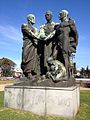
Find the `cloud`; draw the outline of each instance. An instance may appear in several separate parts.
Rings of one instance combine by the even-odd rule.
[[[7,56],[7,58],[11,58],[16,60],[16,65],[17,63],[19,67],[20,61],[18,60],[15,59],[19,59],[17,58],[21,55],[22,45],[23,41],[22,40],[21,31],[17,28],[13,26],[9,25],[0,25],[0,58],[2,56],[3,57]]]
[[[16,63],[16,67],[20,68],[21,60],[20,58],[20,60],[18,59],[16,59],[12,60]]]
[[[9,25],[3,25],[5,26],[0,25],[0,35],[2,35],[4,37],[9,38],[9,40],[13,40],[19,42],[20,42],[22,37],[21,36],[21,32],[13,26]]]
[[[6,43],[5,41],[1,41],[1,38],[0,41],[0,47],[6,46],[10,44],[8,42]]]
[[[21,48],[23,41],[22,43],[22,38],[21,31],[13,26],[9,25],[0,25],[0,47],[1,45],[0,50],[0,54],[3,54],[4,55],[13,51],[13,52],[17,52],[21,50]]]

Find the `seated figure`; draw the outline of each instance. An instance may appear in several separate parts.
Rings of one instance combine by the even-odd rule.
[[[60,61],[56,60],[55,60],[51,57],[49,57],[47,61],[48,65],[48,71],[46,75],[47,77],[53,80],[53,82],[57,82],[63,80],[64,80],[64,79],[66,76],[66,70],[64,66]]]

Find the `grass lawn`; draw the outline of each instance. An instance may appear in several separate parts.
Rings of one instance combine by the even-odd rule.
[[[3,92],[0,92],[0,120],[90,120],[90,91],[81,91],[80,97],[80,101],[81,103],[79,111],[75,118],[72,119],[57,117],[50,116],[46,117],[41,117],[37,115],[33,114],[29,112],[25,112],[23,111],[17,110],[6,108],[3,107],[4,96]]]

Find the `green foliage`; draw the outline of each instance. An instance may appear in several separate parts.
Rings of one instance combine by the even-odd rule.
[[[0,59],[0,66],[15,66],[16,64],[11,60],[7,58],[2,57],[4,58]]]
[[[11,60],[7,58],[3,58],[1,59],[0,60],[0,66],[3,72],[3,76],[9,77],[7,76],[12,76],[12,71],[16,64]]]
[[[6,76],[7,77],[12,75],[11,68],[11,66],[3,66],[2,71],[3,69],[3,76]]]
[[[82,67],[80,71],[80,73],[82,76],[83,77],[89,77],[90,75],[90,70],[87,65],[86,69]]]
[[[90,120],[90,91],[81,91],[80,99],[81,103],[79,111],[75,118],[71,118],[73,119],[59,117],[51,116],[44,117],[33,114],[29,112],[25,112],[23,111],[17,110],[6,108],[3,107],[3,100],[4,102],[3,96],[3,92],[0,92],[0,120]]]

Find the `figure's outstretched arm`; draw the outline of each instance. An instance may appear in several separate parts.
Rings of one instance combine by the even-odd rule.
[[[34,35],[36,34],[34,33],[30,30],[28,28],[26,24],[23,24],[21,27],[22,33],[28,36],[34,38],[38,38]]]
[[[53,37],[54,37],[55,33],[55,30],[49,34],[44,40],[47,41]]]
[[[43,25],[39,27],[41,28],[40,29],[38,33],[38,39],[41,39],[42,40],[46,38],[46,36],[44,30],[44,25]]]

